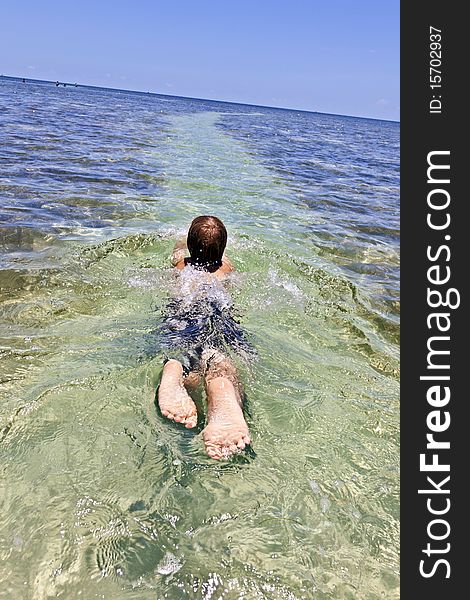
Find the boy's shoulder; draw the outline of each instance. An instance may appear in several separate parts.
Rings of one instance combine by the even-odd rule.
[[[235,271],[235,268],[229,259],[225,255],[222,260],[222,266],[216,271],[213,274],[217,276],[220,275],[224,275],[231,272]],[[178,260],[174,266],[177,270],[182,270],[190,263],[187,256]]]
[[[219,270],[223,271],[225,273],[231,272],[235,271],[235,268],[229,259],[225,256],[223,256],[222,261],[222,265]]]

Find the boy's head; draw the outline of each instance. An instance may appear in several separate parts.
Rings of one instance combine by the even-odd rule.
[[[192,261],[199,265],[203,266],[207,265],[214,266],[220,266],[222,263],[222,257],[226,246],[227,238],[227,232],[225,227],[221,220],[214,216],[199,216],[193,220],[189,229],[187,239],[187,245]]]

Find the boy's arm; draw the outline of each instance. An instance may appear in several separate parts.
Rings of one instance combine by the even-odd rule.
[[[177,241],[175,245],[172,253],[171,260],[172,266],[176,267],[182,260],[183,262],[187,252],[187,247],[186,238],[182,238]]]

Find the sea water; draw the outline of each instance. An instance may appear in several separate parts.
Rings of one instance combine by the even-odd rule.
[[[126,600],[197,598],[369,599],[398,598],[399,488],[399,338],[398,123],[129,92],[0,79],[0,332],[1,372],[0,421],[0,597],[19,599],[71,598]],[[229,292],[240,321],[258,355],[249,368],[240,364],[252,441],[251,451],[220,463],[204,454],[202,437],[203,417],[194,431],[163,420],[154,402],[164,355],[156,333],[161,312],[176,287],[169,260],[175,240],[199,214],[216,214],[229,230],[228,255],[238,270]],[[204,393],[196,399],[203,411]]]

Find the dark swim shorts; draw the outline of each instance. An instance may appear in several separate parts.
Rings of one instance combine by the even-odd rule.
[[[169,301],[164,311],[164,315],[158,330],[161,347],[165,350],[168,358],[177,358],[182,364],[186,376],[191,371],[200,371],[204,372],[203,355],[210,356],[210,351],[228,355],[235,354],[248,361],[256,356],[256,351],[247,339],[244,331],[233,315],[233,307],[225,298],[209,297],[189,303],[183,298],[175,298]]]

